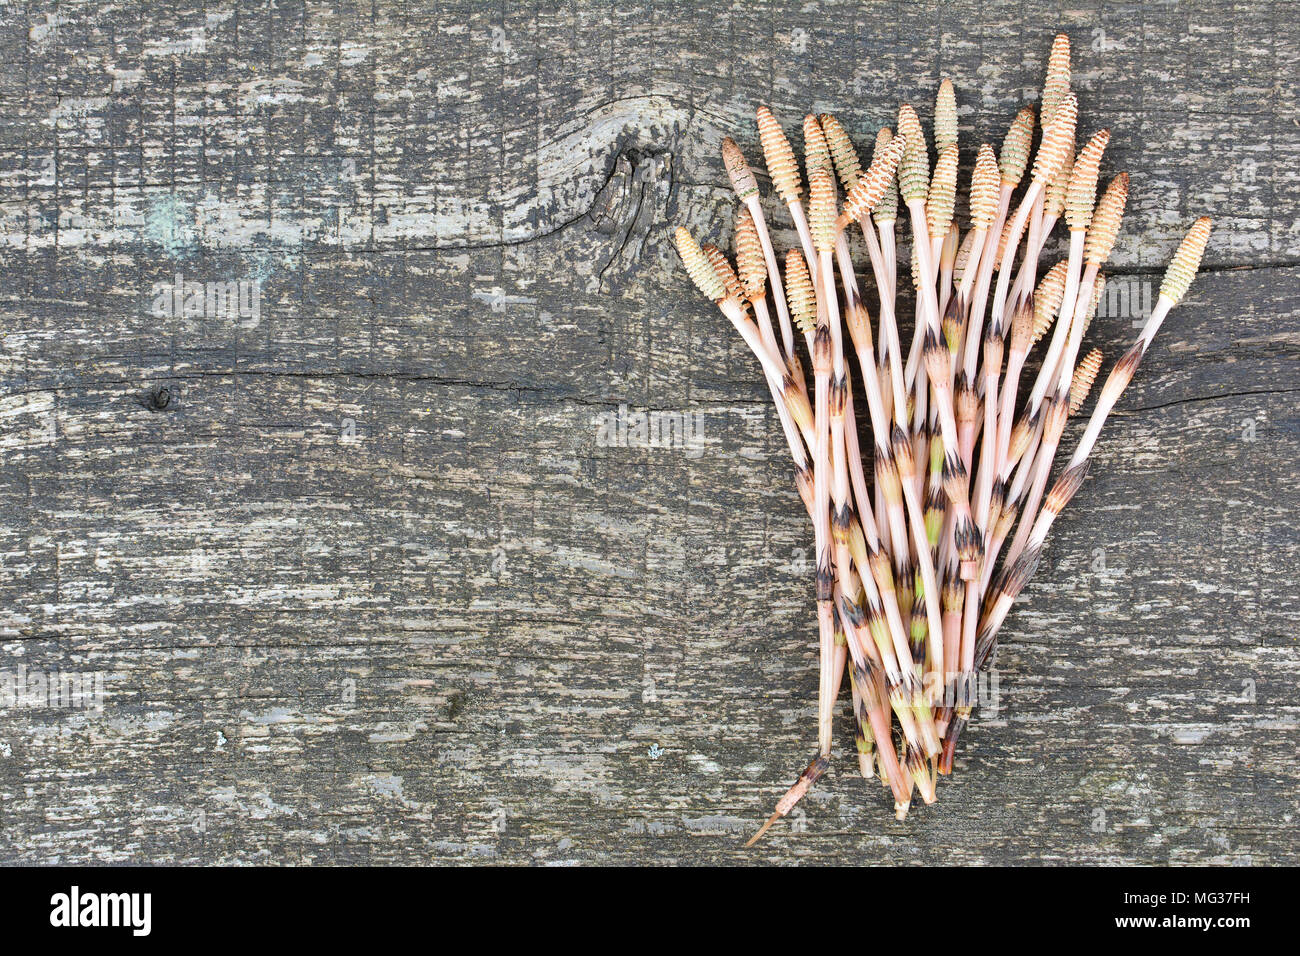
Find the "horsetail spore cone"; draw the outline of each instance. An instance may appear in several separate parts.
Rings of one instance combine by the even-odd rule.
[[[737,196],[743,201],[759,194],[757,181],[742,152],[731,137],[724,137],[721,146],[724,164]]]
[[[725,285],[702,249],[685,227],[678,227],[675,233],[677,250],[691,280],[702,293],[712,301],[719,302],[726,298],[727,292]]]
[[[894,138],[879,151],[868,168],[851,189],[845,199],[843,216],[859,220],[878,207],[892,189],[897,169],[905,151],[906,141],[901,138]]]
[[[835,169],[845,193],[850,191],[862,174],[861,162],[854,146],[847,132],[837,118],[827,112],[819,115],[819,121],[831,155]]]
[[[802,188],[797,164],[790,143],[771,111],[765,106],[759,106],[757,112],[760,141],[773,187],[786,204],[800,200],[802,193]]]

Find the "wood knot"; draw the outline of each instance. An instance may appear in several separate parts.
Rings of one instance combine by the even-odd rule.
[[[165,386],[155,386],[146,393],[142,400],[142,404],[150,411],[155,413],[164,411],[170,407],[173,397],[171,390]]]

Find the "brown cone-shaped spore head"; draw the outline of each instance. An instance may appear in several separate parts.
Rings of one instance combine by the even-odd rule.
[[[1076,158],[1074,144],[1070,143],[1065,161],[1048,185],[1044,194],[1044,216],[1048,218],[1054,222],[1062,216],[1066,205],[1068,186],[1072,173],[1072,169]]]
[[[722,280],[729,299],[745,299],[744,289],[736,273],[726,255],[722,251],[712,244],[705,244],[700,247],[709,260],[715,271]]]
[[[833,165],[828,143],[819,121],[815,115],[807,114],[803,121],[804,151],[805,166],[810,179],[813,172],[819,169],[826,169],[833,172]]]
[[[680,256],[693,283],[709,299],[716,302],[724,300],[727,296],[725,285],[706,255],[685,227],[678,227],[675,233],[675,242]]]
[[[991,145],[985,142],[980,147],[972,173],[969,200],[972,225],[976,228],[989,229],[996,215],[999,203],[1000,177],[997,157]]]
[[[891,178],[881,199],[872,209],[872,215],[876,222],[881,224],[892,223],[897,219],[898,203],[898,192],[893,178]],[[895,139],[893,132],[889,127],[884,127],[878,133],[873,147],[872,164],[881,155],[883,150]]]
[[[1073,93],[1067,93],[1055,111],[1051,124],[1045,129],[1033,166],[1032,177],[1034,181],[1041,181],[1045,187],[1061,170],[1074,147],[1077,116],[1077,99]]]
[[[898,121],[898,135],[907,142],[899,171],[899,188],[905,202],[926,200],[930,175],[927,147],[919,119],[910,105],[904,104],[899,108]]]
[[[1057,109],[1071,88],[1070,41],[1066,34],[1058,34],[1055,38],[1049,55],[1047,71],[1041,99],[1041,122],[1045,129],[1053,120]]]
[[[1020,182],[1028,165],[1035,123],[1035,114],[1032,106],[1023,107],[1013,121],[1004,139],[998,159],[1001,181],[1003,185],[1015,185]]]
[[[944,78],[941,83],[936,98],[934,120],[934,137],[936,150],[943,152],[949,145],[956,146],[958,142],[958,122],[957,105],[954,88],[950,79]]]
[[[806,335],[811,334],[816,324],[817,305],[810,271],[805,258],[800,250],[792,248],[786,252],[785,273],[785,289],[791,317],[800,332]]]
[[[808,222],[814,245],[819,255],[829,256],[834,254],[836,239],[836,220],[837,214],[835,188],[831,171],[826,165],[812,169],[810,176],[810,199],[808,215]]]
[[[848,193],[862,176],[862,167],[855,147],[843,126],[836,117],[828,113],[824,113],[818,118],[833,160],[834,166],[844,192]]]
[[[1085,242],[1084,261],[1090,265],[1103,265],[1108,258],[1114,246],[1120,226],[1129,191],[1129,175],[1122,171],[1110,182],[1095,209]]]
[[[1198,270],[1210,236],[1212,222],[1209,217],[1200,217],[1183,240],[1170,263],[1161,286],[1160,295],[1176,303],[1180,301],[1186,293]]]
[[[759,194],[757,181],[740,148],[731,137],[724,137],[721,148],[723,161],[736,194],[742,202]]]
[[[750,301],[763,298],[765,294],[767,275],[765,258],[755,222],[747,206],[741,206],[737,219],[735,231],[736,261],[740,280],[744,288],[746,296]]]
[[[1069,394],[1069,413],[1074,416],[1082,407],[1097,376],[1102,362],[1102,352],[1094,347],[1076,366],[1071,382]]]
[[[1061,260],[1048,271],[1040,282],[1034,296],[1034,325],[1031,337],[1031,344],[1036,344],[1051,327],[1053,321],[1061,306],[1067,279],[1068,267],[1068,260]]]
[[[1072,167],[1066,197],[1065,216],[1070,229],[1075,231],[1087,229],[1092,218],[1101,159],[1109,142],[1110,132],[1104,129],[1094,135],[1078,154]]]
[[[905,149],[905,141],[900,138],[894,138],[875,153],[871,164],[848,195],[844,205],[844,214],[854,219],[860,219],[868,212],[875,211],[893,189],[897,169]]]
[[[936,164],[927,197],[926,210],[928,231],[931,239],[946,237],[949,226],[952,222],[955,205],[958,161],[958,147],[953,142],[943,149]]]
[[[757,108],[757,120],[761,144],[770,177],[774,188],[784,203],[789,204],[800,200],[802,192],[799,170],[789,140],[770,110],[765,105]]]

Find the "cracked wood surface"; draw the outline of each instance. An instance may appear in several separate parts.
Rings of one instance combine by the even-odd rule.
[[[1300,338],[1296,23],[1282,4],[910,3],[830,5],[516,4],[150,3],[0,4],[0,667],[7,675],[102,674],[103,712],[35,705],[0,710],[0,862],[1297,863],[1297,477]],[[1104,172],[1131,171],[1134,191],[1110,272],[1139,298],[1196,214],[1216,217],[1206,271],[1168,322],[1100,442],[1090,479],[1056,526],[1043,564],[1002,633],[998,712],[977,717],[935,804],[896,824],[881,786],[856,778],[842,704],[834,770],[757,849],[739,849],[814,750],[816,680],[811,541],[762,378],[724,319],[689,287],[670,244],[676,223],[729,247],[733,201],[716,150],[730,131],[760,168],[752,108],[767,101],[791,131],[808,109],[835,111],[863,148],[906,96],[927,120],[939,76],[953,78],[961,107],[963,183],[980,139],[999,141],[1017,107],[1036,96],[1053,32],[1071,33],[1082,132],[1113,130]],[[153,316],[154,287],[180,273],[192,281],[261,281],[258,315]],[[688,448],[611,447],[597,423],[621,407],[688,415],[703,437]],[[1133,338],[1132,317],[1118,308],[1087,335],[1112,361]],[[780,250],[795,238],[769,203]]]

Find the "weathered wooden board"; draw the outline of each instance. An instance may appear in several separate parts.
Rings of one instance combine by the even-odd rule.
[[[0,862],[1018,862],[1297,863],[1299,668],[1296,658],[1300,335],[1296,20],[1281,3],[646,4],[60,3],[0,3],[0,667],[6,675],[101,674],[103,709],[14,705],[0,711]],[[728,131],[758,160],[752,108],[767,101],[792,129],[808,109],[835,111],[864,146],[907,96],[926,118],[941,74],[957,83],[966,163],[1035,94],[1055,30],[1071,32],[1084,130],[1112,129],[1106,171],[1131,170],[1134,193],[1112,272],[1141,298],[1195,214],[1217,219],[1206,273],[1170,320],[1101,442],[1091,479],[1058,524],[1043,566],[1009,621],[998,663],[1000,710],[977,720],[937,804],[894,823],[884,792],[845,760],[755,852],[739,845],[812,754],[816,669],[809,533],[759,374],[724,320],[688,286],[670,244],[675,223],[729,243],[733,202],[716,151]],[[155,286],[180,273],[191,282],[261,282],[257,314],[154,315]],[[683,415],[701,438],[672,449],[610,444],[600,422],[622,407]],[[1088,336],[1113,358],[1133,335],[1131,314],[1103,315]]]

